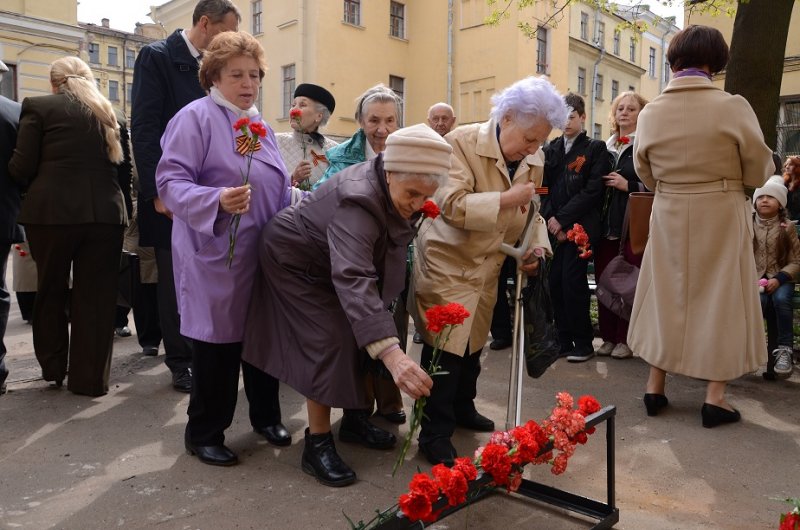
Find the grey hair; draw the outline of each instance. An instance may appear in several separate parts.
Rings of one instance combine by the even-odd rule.
[[[394,103],[395,107],[396,116],[398,124],[400,123],[400,109],[403,102],[392,89],[380,83],[365,91],[358,99],[355,114],[356,121],[360,124],[363,117],[364,109],[370,104],[375,102],[386,103]]]
[[[222,21],[228,13],[235,13],[238,22],[241,22],[241,15],[237,7],[229,0],[200,0],[195,7],[192,18],[192,25],[196,26],[202,16],[206,16],[212,23],[218,23]]]
[[[331,112],[324,104],[314,101],[315,111],[321,114],[322,116],[318,127],[322,127],[327,124],[331,116]]]
[[[393,177],[400,181],[407,180],[413,178],[418,178],[422,180],[427,184],[435,184],[439,187],[443,186],[448,180],[448,175],[439,173],[419,173],[397,172],[391,172]]]
[[[500,92],[492,96],[491,101],[493,105],[490,116],[499,122],[507,115],[522,127],[530,127],[537,118],[543,118],[554,128],[563,129],[567,121],[570,111],[569,107],[565,103],[563,97],[549,81],[542,77],[530,76],[514,83]]]

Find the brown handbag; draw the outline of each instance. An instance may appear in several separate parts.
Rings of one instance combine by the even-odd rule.
[[[628,206],[629,222],[629,239],[631,244],[632,252],[637,255],[641,255],[644,251],[649,235],[649,226],[654,196],[654,192],[632,192],[629,196]]]

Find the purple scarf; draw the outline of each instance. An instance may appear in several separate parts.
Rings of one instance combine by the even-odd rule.
[[[701,76],[706,78],[710,80],[712,79],[712,75],[705,71],[699,68],[691,67],[692,68],[687,68],[674,73],[673,77],[678,78],[688,76]]]

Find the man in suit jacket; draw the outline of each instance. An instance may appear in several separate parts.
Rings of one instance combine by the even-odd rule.
[[[11,244],[24,241],[24,235],[21,228],[16,222],[20,206],[20,192],[15,183],[11,181],[8,171],[8,163],[11,157],[16,141],[21,105],[0,95],[0,396],[6,391],[6,379],[9,373],[4,360],[7,351],[3,339],[5,334],[10,308],[10,293],[6,284],[6,270]],[[2,73],[8,71],[7,66],[0,60],[0,82],[2,78]]]
[[[188,30],[177,30],[165,40],[154,42],[141,49],[135,63],[132,97],[131,133],[134,158],[139,176],[138,217],[141,246],[155,246],[158,271],[158,309],[166,356],[165,362],[172,372],[173,387],[178,391],[191,392],[191,352],[187,342],[180,334],[180,317],[178,313],[173,275],[171,243],[172,215],[158,197],[155,181],[156,168],[162,153],[160,139],[168,123],[177,112],[187,104],[206,95],[199,82],[198,76],[200,55],[215,35],[224,31],[237,31],[241,17],[236,7],[228,0],[202,0],[196,5],[193,15],[193,26]]]

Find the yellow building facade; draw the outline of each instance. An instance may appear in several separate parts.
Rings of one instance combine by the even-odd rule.
[[[130,93],[133,80],[133,64],[140,48],[156,38],[162,38],[164,31],[152,24],[138,26],[133,34],[108,27],[108,19],[104,19],[102,26],[77,22],[77,2],[57,0],[4,0],[0,14],[0,57],[10,70],[0,82],[0,93],[19,102],[26,97],[44,95],[51,93],[49,78],[50,63],[64,56],[78,56],[88,63],[92,70],[101,92],[110,99],[114,106],[129,115],[131,106]]]

